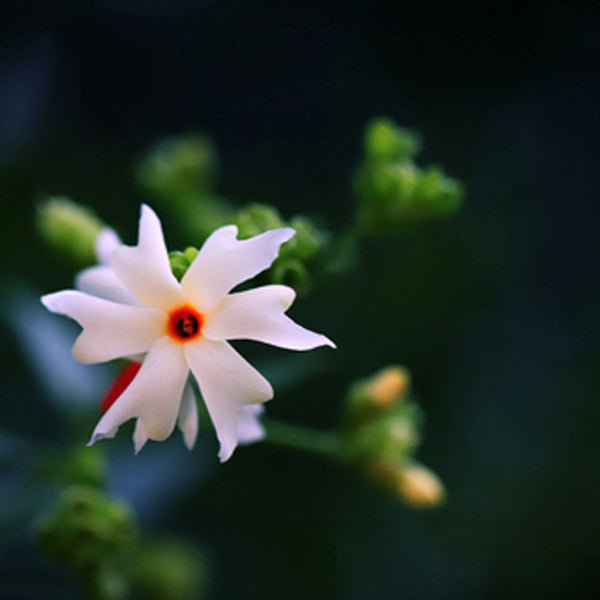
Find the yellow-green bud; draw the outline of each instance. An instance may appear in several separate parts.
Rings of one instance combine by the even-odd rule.
[[[371,403],[377,406],[385,407],[390,406],[403,400],[409,391],[411,378],[409,371],[403,367],[394,365],[385,368],[376,373],[366,384],[365,393]]]
[[[442,504],[446,497],[446,491],[444,486],[440,479],[433,471],[422,465],[416,463],[412,463],[401,470],[397,478],[397,489],[401,499],[408,505],[415,508],[434,508]]]
[[[404,367],[393,365],[380,370],[370,377],[356,381],[349,389],[347,400],[347,414],[349,419],[361,421],[379,412],[383,409],[387,409],[401,403],[409,392],[411,379],[409,371]]]
[[[42,236],[49,244],[80,265],[90,265],[96,263],[95,248],[95,243],[99,233],[105,226],[94,211],[65,197],[51,197],[38,206],[36,218],[38,230]]]
[[[446,497],[446,491],[440,479],[433,471],[415,462],[391,462],[380,460],[382,461],[374,461],[369,465],[368,474],[371,480],[394,497],[412,508],[427,509],[438,507],[443,503]]]

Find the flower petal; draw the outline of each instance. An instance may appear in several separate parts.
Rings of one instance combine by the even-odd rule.
[[[237,226],[229,225],[216,230],[206,241],[181,281],[186,299],[194,303],[202,310],[208,310],[213,307],[236,285],[256,275],[270,266],[277,256],[281,245],[292,237],[296,232],[290,228],[275,229],[245,240],[237,240]]]
[[[131,418],[138,417],[142,424],[135,425],[134,442],[138,451],[145,442],[144,436],[152,440],[161,441],[167,438],[172,432],[179,413],[183,391],[189,372],[187,365],[184,359],[181,345],[175,343],[165,336],[155,342],[150,349],[138,374],[124,392],[99,421],[88,445],[102,439],[114,437],[120,425]]]
[[[122,243],[119,237],[113,229],[109,228],[104,228],[97,236],[95,244],[95,252],[99,263],[103,265],[109,265],[113,253]]]
[[[214,342],[204,338],[184,345],[185,357],[198,383],[207,408],[217,434],[220,444],[219,457],[222,463],[231,456],[238,442],[238,423],[241,409],[247,404],[264,402],[273,397],[273,391],[270,383],[226,342]]]
[[[198,431],[198,410],[195,395],[191,385],[188,381],[184,389],[181,405],[178,418],[178,426],[183,435],[185,443],[188,449],[191,450],[195,443]]]
[[[76,341],[72,351],[74,357],[81,362],[88,364],[107,361],[112,359],[145,352],[157,338],[165,334],[167,315],[162,309],[121,304],[73,290],[66,290],[43,296],[40,300],[50,311],[68,316],[78,322],[84,329]]]
[[[75,287],[83,292],[109,300],[126,304],[130,304],[139,305],[139,302],[133,293],[127,289],[109,266],[102,265],[85,269],[78,274],[75,280]]]
[[[228,339],[250,339],[293,350],[306,350],[325,345],[335,348],[335,344],[325,336],[311,331],[299,325],[284,314],[295,298],[294,289],[281,285],[269,285],[226,296],[207,317],[202,332],[208,339],[222,341]]]
[[[133,436],[134,445],[134,449],[135,455],[139,453],[149,439],[145,431],[142,420],[137,418]],[[106,437],[113,437],[116,433],[116,429],[113,435]]]
[[[119,246],[113,253],[110,266],[121,281],[138,299],[143,305],[160,307],[168,310],[182,301],[183,297],[181,287],[171,270],[160,221],[154,212],[147,205],[142,205],[139,229],[138,245],[133,247]]]
[[[237,427],[237,436],[239,444],[249,444],[265,438],[265,431],[258,417],[264,412],[264,406],[260,404],[242,406],[239,416]]]

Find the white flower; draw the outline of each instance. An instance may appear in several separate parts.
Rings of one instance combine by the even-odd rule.
[[[99,265],[85,269],[76,276],[75,283],[76,288],[84,292],[107,299],[128,304],[139,304],[136,298],[121,282],[109,266],[113,253],[122,243],[116,232],[110,228],[105,228],[99,234],[95,243],[95,252]],[[195,443],[198,430],[198,414],[194,391],[188,378],[185,386],[179,412],[177,423],[182,433],[187,447],[191,450]],[[238,444],[247,445],[265,438],[265,431],[259,419],[264,407],[260,405],[244,405],[240,410],[237,427]],[[143,425],[136,422],[136,427],[134,435],[134,446],[136,455],[145,444],[148,438],[144,434]],[[144,354],[127,357],[136,363],[142,363]],[[137,369],[132,372],[137,373]]]
[[[237,293],[229,293],[235,286],[268,268],[277,255],[280,246],[296,233],[290,228],[275,229],[246,240],[237,240],[236,226],[223,226],[209,237],[180,282],[172,274],[159,218],[144,204],[141,212],[138,246],[118,246],[110,252],[110,268],[105,264],[82,273],[77,284],[86,291],[66,290],[42,297],[43,304],[51,311],[71,317],[84,328],[73,348],[74,357],[85,364],[144,354],[143,364],[133,381],[100,420],[91,437],[90,444],[102,439],[114,437],[120,425],[131,418],[138,418],[133,439],[138,450],[149,439],[162,441],[170,435],[177,422],[187,439],[195,437],[193,420],[197,419],[195,405],[186,385],[190,371],[196,379],[220,443],[219,459],[226,461],[245,434],[243,406],[261,404],[273,397],[273,391],[268,381],[233,349],[227,340],[250,339],[293,350],[306,350],[325,345],[336,347],[327,337],[301,327],[284,314],[295,298],[294,290],[284,285],[269,285]],[[114,297],[117,290],[126,296]]]

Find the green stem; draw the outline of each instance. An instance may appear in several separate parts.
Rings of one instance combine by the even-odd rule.
[[[334,433],[328,432],[320,432],[312,429],[267,418],[263,418],[262,423],[266,432],[265,442],[299,450],[306,451],[337,459],[341,458],[341,455],[338,438]]]

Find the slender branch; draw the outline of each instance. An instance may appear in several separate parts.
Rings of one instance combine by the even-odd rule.
[[[278,445],[299,450],[306,451],[333,458],[341,458],[339,444],[337,437],[334,433],[317,431],[309,428],[291,424],[267,418],[263,418],[262,423],[265,428],[266,436],[264,442]]]

